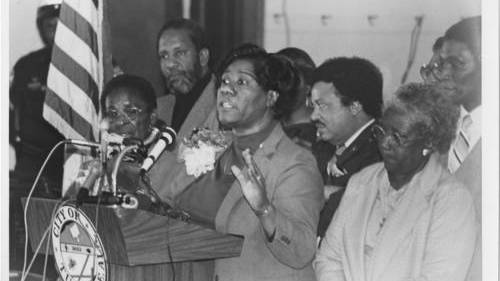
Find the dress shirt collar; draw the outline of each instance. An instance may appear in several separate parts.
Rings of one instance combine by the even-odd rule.
[[[471,125],[470,125],[467,133],[471,143],[471,147],[473,147],[481,137],[482,115],[481,105],[471,111],[467,113],[467,110],[461,106],[460,113],[460,119],[458,125],[457,131],[460,130],[464,116],[468,114],[470,115],[472,121]]]
[[[351,137],[347,139],[347,141],[343,144],[346,148],[350,146],[363,131],[375,121],[374,119],[371,119],[355,132]]]

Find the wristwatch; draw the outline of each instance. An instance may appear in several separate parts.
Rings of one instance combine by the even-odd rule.
[[[263,209],[254,210],[254,214],[255,213],[257,217],[264,217],[269,215],[271,211],[272,207],[273,206],[269,203],[262,208]]]

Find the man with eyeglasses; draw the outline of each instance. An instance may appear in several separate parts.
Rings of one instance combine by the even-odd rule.
[[[328,60],[318,67],[313,74],[313,86],[311,94],[311,101],[314,108],[311,117],[317,128],[317,138],[328,142],[337,147],[326,168],[329,176],[325,189],[326,204],[321,212],[318,230],[318,235],[322,238],[339,204],[350,176],[365,167],[382,160],[372,133],[373,122],[381,115],[383,82],[382,75],[378,68],[366,59],[340,57]]]
[[[481,15],[463,19],[449,28],[445,33],[442,44],[435,61],[425,66],[422,77],[427,82],[436,82],[446,89],[457,103],[461,105],[461,115],[458,122],[458,129],[456,137],[452,144],[448,154],[443,157],[443,162],[454,175],[466,185],[472,193],[476,209],[477,219],[481,223],[481,110]],[[479,242],[471,268],[468,280],[481,280],[481,243]],[[425,79],[431,75],[434,80]]]
[[[434,83],[438,81],[436,76],[435,75],[433,70],[437,67],[437,62],[439,58],[439,54],[441,50],[441,48],[443,44],[444,38],[442,37],[438,37],[440,38],[437,38],[433,45],[432,49],[433,53],[431,58],[430,58],[429,62],[421,66],[420,70],[420,74],[425,83]]]
[[[174,130],[178,131],[178,136],[184,136],[188,134],[196,127],[217,127],[217,122],[215,108],[215,79],[209,68],[210,53],[204,32],[196,22],[186,19],[175,19],[166,23],[159,32],[157,50],[162,74],[165,80],[166,90],[166,95],[158,98],[158,117],[171,125]]]

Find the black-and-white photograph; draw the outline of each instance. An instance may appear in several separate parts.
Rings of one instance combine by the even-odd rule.
[[[4,202],[4,266],[0,279],[14,281],[456,281],[498,280],[499,202],[499,2],[493,0],[15,0],[2,1],[2,121],[10,144],[2,143],[3,183],[9,186],[9,203]]]

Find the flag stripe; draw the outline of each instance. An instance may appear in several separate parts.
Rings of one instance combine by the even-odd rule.
[[[66,12],[60,15],[60,21],[67,27],[72,31],[83,41],[89,46],[92,52],[98,60],[99,56],[98,51],[97,35],[89,22],[78,13],[70,6],[68,4]]]
[[[97,57],[93,55],[92,51],[88,45],[77,36],[69,29],[63,24],[59,24],[57,30],[58,33],[55,38],[55,44],[60,49],[71,56],[72,59],[89,73],[94,81],[98,81],[99,65]],[[52,61],[56,58],[52,57]]]
[[[63,100],[55,93],[51,90],[47,89],[45,100],[45,105],[55,111],[58,116],[68,124],[72,124],[65,127],[70,127],[80,135],[82,136],[86,136],[87,140],[94,141],[93,132],[93,128],[92,124],[88,122],[89,121],[82,117],[75,111],[74,111],[72,106],[68,104]],[[50,118],[50,116],[45,116],[48,115],[44,113],[44,116]]]
[[[86,139],[86,138],[76,131],[63,119],[61,117],[58,112],[57,112],[45,103],[43,107],[43,115],[45,119],[53,125],[58,128],[64,128],[65,130],[64,132],[65,138],[81,140]]]
[[[97,114],[96,110],[93,104],[87,94],[83,91],[69,79],[69,78],[59,71],[59,69],[55,67],[51,67],[49,71],[50,75],[55,79],[51,79],[47,85],[49,89],[55,93],[68,104],[71,104],[74,109],[79,115],[88,120],[94,119]]]
[[[77,63],[73,58],[69,56],[55,45],[54,44],[52,55],[52,66],[56,67],[65,76],[85,93],[91,101],[97,112],[99,112],[99,96],[98,87],[96,83],[92,78],[90,74]],[[49,88],[51,86],[48,82]]]
[[[98,122],[99,118],[99,97],[103,84],[103,61],[102,28],[104,19],[103,6],[98,0],[63,0],[56,32],[47,82],[47,91],[45,99],[43,114],[44,118],[56,128],[67,138],[94,141],[99,138]],[[79,147],[78,152],[72,151],[73,155],[69,156],[64,165],[63,187],[62,194],[67,190],[75,178],[83,159]]]
[[[63,12],[66,5],[71,7],[74,11],[76,11],[88,22],[89,22],[93,29],[97,32],[98,28],[98,21],[99,23],[97,11],[95,8],[93,3],[89,0],[65,0],[61,8],[61,12]]]

